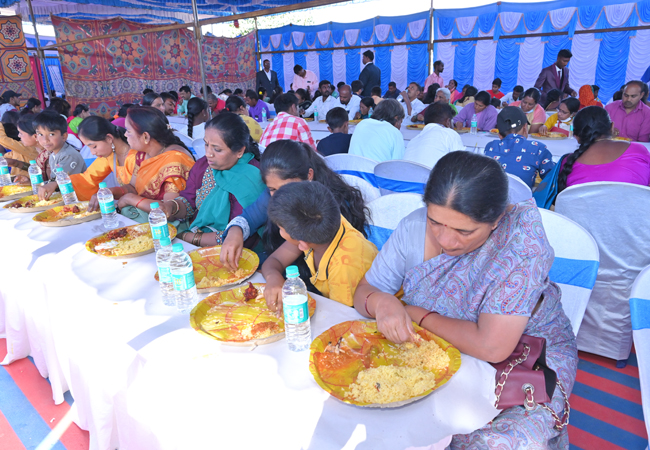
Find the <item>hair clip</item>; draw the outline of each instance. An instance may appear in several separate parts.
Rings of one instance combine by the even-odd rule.
[[[168,130],[173,130],[172,126],[168,123],[167,126]]]

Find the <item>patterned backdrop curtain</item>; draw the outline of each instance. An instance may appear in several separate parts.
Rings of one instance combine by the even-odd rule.
[[[37,97],[36,86],[32,74],[32,69],[25,43],[25,36],[22,29],[22,19],[18,16],[2,16],[0,19],[0,94],[7,90],[12,90],[21,94],[21,101],[24,103],[29,97]]]
[[[60,47],[59,55],[67,97],[71,105],[85,103],[96,113],[103,116],[112,116],[123,103],[137,103],[142,99],[142,90],[149,88],[157,92],[177,90],[184,85],[189,85],[193,93],[199,93],[201,86],[200,70],[193,31],[185,29],[103,39]],[[255,55],[255,36],[251,34],[233,39],[203,37],[203,56],[206,69],[206,82],[217,93],[226,87],[247,89],[253,88],[256,70]],[[52,16],[57,42],[61,43],[93,36],[107,35],[150,28],[157,25],[144,25],[119,18],[95,21],[75,20]]]

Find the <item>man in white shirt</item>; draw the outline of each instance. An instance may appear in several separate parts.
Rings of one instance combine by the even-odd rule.
[[[310,116],[317,111],[319,120],[325,120],[327,113],[332,108],[341,106],[339,100],[331,96],[332,89],[330,81],[322,80],[319,84],[319,89],[322,95],[314,100],[312,104],[302,115],[304,117]]]
[[[403,159],[411,161],[433,168],[439,159],[450,152],[460,150],[465,150],[465,146],[462,141],[458,133],[452,129],[452,119],[455,115],[453,110],[449,104],[445,103],[433,103],[427,109],[424,119],[425,127],[416,137],[409,142],[404,154]]]
[[[0,119],[5,112],[10,111],[17,110],[20,106],[20,100],[21,94],[15,92],[11,90],[6,90],[2,95],[3,104],[0,107]]]
[[[502,105],[503,107],[508,106],[509,104],[522,99],[522,95],[524,91],[524,87],[520,85],[516,85],[513,89],[513,91],[507,94],[501,99]]]
[[[409,123],[417,121],[417,116],[426,106],[418,97],[422,92],[422,87],[417,83],[413,82],[408,85],[407,90],[402,92],[401,99],[405,114],[405,122]]]
[[[350,85],[344,85],[339,88],[339,100],[343,108],[348,112],[349,120],[353,120],[356,114],[359,110],[359,106],[361,101],[361,98],[355,95],[352,95],[352,91]]]

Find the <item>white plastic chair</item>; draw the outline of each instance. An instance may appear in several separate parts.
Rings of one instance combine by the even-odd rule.
[[[193,139],[184,134],[178,131],[174,131],[173,134],[179,138],[188,148],[188,149],[194,153],[196,152],[193,149]]]
[[[368,233],[368,239],[376,245],[379,250],[381,249],[401,220],[415,210],[425,206],[421,195],[412,193],[399,193],[382,196],[371,202],[367,205],[371,215]]]
[[[363,179],[352,175],[340,174],[341,178],[349,185],[358,189],[359,189],[363,197],[365,203],[367,204],[380,197],[381,195],[379,189],[371,185],[370,183]]]
[[[649,437],[650,435],[650,266],[643,269],[632,285],[630,302],[631,320],[633,332],[633,337],[637,358],[642,400],[642,404],[646,427]]]
[[[199,138],[201,139],[194,139],[192,142],[192,147],[197,159],[197,160],[202,157],[205,156],[205,142],[203,138]]]
[[[530,187],[518,177],[514,175],[507,173],[508,177],[509,185],[509,195],[511,203],[518,203],[532,198],[532,192]]]
[[[593,236],[599,248],[600,264],[596,281],[577,339],[578,349],[620,361],[618,367],[624,367],[632,347],[632,332],[629,307],[630,290],[635,279],[642,269],[650,263],[650,188],[627,183],[597,182],[569,187],[557,196],[555,211],[577,222]]]
[[[392,160],[379,163],[375,166],[374,173],[376,181],[382,195],[386,195],[396,193],[410,193],[423,194],[430,173],[432,169],[424,165],[409,161],[403,160]]]
[[[562,305],[565,313],[571,322],[574,333],[577,335],[587,307],[592,290],[596,280],[599,263],[599,256],[598,247],[592,236],[582,227],[568,218],[549,210],[539,209],[547,238],[555,253],[555,258],[549,276],[551,280],[560,286],[562,293]]]
[[[326,157],[325,162],[331,169],[337,173],[355,176],[363,179],[369,182],[372,186],[377,187],[377,185],[374,174],[374,169],[378,162],[360,156],[345,154],[335,154]]]

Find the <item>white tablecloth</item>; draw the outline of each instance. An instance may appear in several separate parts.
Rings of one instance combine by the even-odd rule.
[[[68,387],[75,399],[76,424],[90,432],[91,449],[165,449],[212,448],[217,441],[224,448],[344,448],[390,449],[432,444],[448,434],[469,432],[490,421],[497,412],[493,407],[494,368],[464,354],[462,367],[449,383],[422,401],[394,410],[365,409],[346,405],[328,396],[315,383],[308,369],[308,353],[289,353],[285,340],[253,350],[225,346],[190,329],[188,317],[177,314],[174,308],[163,307],[154,274],[156,265],[152,254],[123,262],[100,258],[84,250],[84,241],[98,234],[99,221],[63,228],[45,228],[31,221],[33,214],[19,215],[0,210],[0,233],[4,255],[11,255],[0,274],[0,330],[7,338],[8,353],[3,365],[31,354],[41,374],[50,377],[55,403],[61,403]],[[317,296],[317,311],[312,321],[314,336],[341,321],[361,318],[353,309]]]

